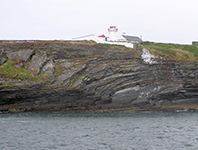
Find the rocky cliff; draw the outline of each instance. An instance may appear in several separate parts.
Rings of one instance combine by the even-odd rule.
[[[113,46],[89,42],[59,41],[1,41],[0,44],[0,103],[2,112],[7,111],[13,106],[21,107],[17,111],[27,111],[40,106],[52,106],[56,107],[65,106],[65,111],[71,108],[75,107],[79,109],[90,106],[114,106],[114,108],[128,106],[136,106],[140,107],[147,106],[155,106],[157,107],[181,105],[194,105],[198,104],[198,62],[193,62],[162,60],[158,59],[157,63],[151,64],[144,62],[141,58],[141,50],[137,51],[123,46]],[[197,110],[197,107],[192,108]]]

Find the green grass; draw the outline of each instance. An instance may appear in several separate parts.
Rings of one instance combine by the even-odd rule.
[[[47,80],[48,76],[43,73],[42,73],[37,76],[36,77],[36,72],[34,71],[27,70],[24,66],[20,68],[17,68],[16,65],[17,65],[21,62],[18,60],[8,60],[8,61],[0,66],[0,72],[1,76],[3,76],[5,78],[10,78],[21,79],[37,81],[43,81]]]
[[[19,70],[15,65],[19,64],[19,61],[18,60],[12,61],[14,60],[8,60],[7,62],[0,66],[0,71],[2,75],[3,76],[7,78],[11,78],[15,77],[17,79],[21,79],[21,78],[25,79],[29,79],[32,78],[32,72],[29,71],[22,67]]]
[[[146,48],[153,54],[159,55],[167,59],[168,60],[185,61],[198,61],[198,46],[194,45],[183,45],[179,44],[163,43],[146,42],[142,42],[138,44],[139,49]]]
[[[191,53],[193,53],[195,57],[198,57],[198,46],[196,45],[185,45],[183,48],[183,50],[188,51]]]

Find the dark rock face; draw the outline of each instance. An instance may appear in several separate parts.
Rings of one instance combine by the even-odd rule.
[[[38,72],[36,73],[39,73],[43,67],[45,63],[46,63],[48,59],[46,54],[42,54],[42,55],[37,54],[33,56],[30,64],[28,69],[30,70],[34,70]]]
[[[195,62],[184,62],[162,61],[156,64],[147,64],[141,59],[134,56],[134,50],[127,51],[117,50],[108,50],[91,45],[91,48],[84,48],[79,46],[75,48],[54,43],[53,45],[44,44],[33,51],[34,50],[7,51],[7,57],[10,59],[22,59],[26,61],[31,58],[31,61],[28,65],[28,70],[32,70],[36,71],[38,76],[42,71],[53,82],[51,83],[39,81],[34,81],[7,79],[1,78],[0,83],[0,105],[10,104],[29,105],[44,105],[55,104],[59,105],[66,104],[79,105],[86,104],[90,105],[105,104],[115,104],[120,105],[124,104],[133,105],[163,105],[186,104],[191,104],[198,103],[198,64]]]
[[[51,58],[44,66],[42,69],[46,75],[51,79],[49,80],[54,80],[55,78],[55,67],[53,62]]]
[[[4,51],[5,50],[0,50],[0,63],[5,63],[6,61],[7,60],[3,57]]]
[[[68,65],[67,63],[67,65],[65,63],[61,65],[65,67],[66,66],[67,66],[67,68],[63,71],[63,74],[62,74],[58,77],[57,82],[61,81],[65,81],[72,77],[79,72],[81,72],[84,68],[85,70],[86,65],[84,64],[80,64],[73,66],[75,67],[69,68],[68,68],[69,63]]]
[[[33,50],[27,49],[29,50],[22,50],[14,52],[7,53],[7,57],[10,59],[17,59],[27,61],[33,53],[35,51]]]

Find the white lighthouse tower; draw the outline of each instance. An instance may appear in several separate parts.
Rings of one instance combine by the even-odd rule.
[[[109,36],[109,41],[116,41],[117,40],[116,37],[116,32],[119,30],[115,27],[117,26],[110,26],[110,28],[108,28]]]

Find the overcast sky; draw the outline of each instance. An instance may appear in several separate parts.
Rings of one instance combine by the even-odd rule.
[[[198,0],[0,0],[0,40],[13,40],[34,39],[47,40],[62,39],[66,40],[85,35],[93,34],[98,35],[104,34],[109,35],[107,30],[109,26],[114,25],[118,28],[117,36],[121,35],[125,31],[128,35],[138,36],[142,35],[143,40],[147,41],[189,44],[194,40],[198,40],[198,21],[197,17],[198,13]]]

